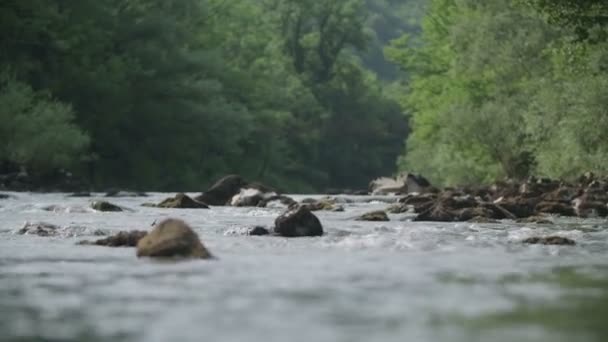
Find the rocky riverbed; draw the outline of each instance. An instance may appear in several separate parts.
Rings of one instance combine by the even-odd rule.
[[[404,196],[290,196],[293,200],[307,203],[322,225],[322,236],[288,238],[275,235],[275,221],[292,203],[284,199],[262,207],[161,208],[142,204],[156,204],[176,194],[151,193],[146,197],[108,197],[94,193],[89,197],[72,197],[67,194],[8,193],[0,202],[0,329],[3,341],[168,341],[392,341],[605,341],[608,337],[604,314],[608,314],[608,224],[604,218],[544,216],[543,221],[506,219],[489,222],[419,222],[414,209],[389,212]],[[214,258],[174,259],[137,258],[136,240],[124,239],[130,247],[112,247],[79,243],[84,240],[95,241],[123,232],[148,232],[168,217],[186,221]],[[95,211],[93,202],[108,201],[123,211]],[[255,227],[268,229],[269,235],[256,236],[248,235]],[[360,220],[368,213],[375,221]],[[196,193],[187,194],[196,201]]]

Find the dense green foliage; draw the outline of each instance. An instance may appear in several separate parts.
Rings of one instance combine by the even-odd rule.
[[[503,177],[521,178],[533,174],[557,177],[572,177],[585,171],[608,172],[608,90],[608,27],[606,21],[608,9],[603,1],[483,0],[430,0],[428,12],[423,21],[422,44],[413,44],[405,37],[394,41],[386,51],[388,56],[410,74],[411,82],[401,98],[402,105],[411,113],[413,130],[407,142],[407,153],[399,160],[403,169],[419,171],[444,184],[467,183],[492,180]]]
[[[361,187],[373,177],[393,172],[407,132],[407,121],[399,105],[386,97],[376,74],[365,67],[369,47],[381,50],[364,1],[354,0],[83,0],[66,2],[58,0],[10,0],[0,2],[0,62],[6,69],[0,90],[0,172],[22,167],[31,172],[50,173],[65,167],[95,187],[120,186],[151,189],[198,189],[224,173],[238,173],[291,191],[333,187]],[[385,41],[398,34],[381,35]]]

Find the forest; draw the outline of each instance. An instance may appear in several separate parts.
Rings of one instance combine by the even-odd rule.
[[[599,0],[82,0],[3,0],[0,9],[0,175],[26,171],[34,185],[50,184],[69,173],[83,187],[98,189],[113,187],[165,191],[198,190],[224,174],[235,173],[293,192],[324,191],[331,188],[365,188],[371,179],[404,170],[418,172],[441,185],[481,183],[503,178],[522,178],[532,175],[568,178],[586,171],[606,172],[608,151],[608,73],[608,5]]]

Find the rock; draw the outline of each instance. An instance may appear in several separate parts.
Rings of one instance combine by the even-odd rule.
[[[400,214],[409,212],[410,208],[411,207],[405,204],[399,203],[397,204],[395,204],[390,206],[385,210],[389,213],[396,214]]]
[[[156,206],[162,208],[190,209],[207,209],[210,207],[204,203],[197,201],[182,193],[178,193],[175,197],[168,198],[163,201]]]
[[[96,201],[91,204],[91,208],[97,211],[104,212],[122,212],[123,210],[122,208],[118,206],[108,202],[102,201]]]
[[[608,207],[605,202],[591,200],[585,195],[584,195],[572,201],[575,214],[579,217],[585,218],[594,217],[608,217]]]
[[[477,216],[468,220],[467,222],[473,223],[484,224],[496,224],[500,223],[500,221],[486,217]]]
[[[329,198],[324,198],[317,201],[315,201],[307,203],[303,203],[302,205],[307,207],[310,211],[333,211],[337,208],[335,201]]]
[[[7,199],[11,198],[11,196],[7,194],[0,193],[0,199]]]
[[[370,182],[369,188],[369,192],[373,195],[384,195],[400,193],[407,193],[407,186],[404,178],[399,178],[395,179],[386,177],[381,177],[383,178],[378,178]]]
[[[76,192],[69,195],[67,196],[70,197],[80,198],[83,197],[91,197],[91,193],[89,192]]]
[[[427,189],[431,187],[430,182],[424,177],[420,175],[416,175],[414,174],[408,173],[406,177],[406,181],[405,181],[407,188],[407,193],[424,193]]]
[[[517,196],[519,197],[515,197],[507,198],[501,197],[494,201],[494,203],[499,205],[506,210],[511,213],[517,218],[525,218],[534,215],[535,211],[535,208],[539,201],[539,199],[530,199]]]
[[[571,246],[576,245],[576,242],[570,239],[558,236],[550,236],[548,237],[532,237],[524,240],[523,243],[528,244],[533,244],[554,245],[567,245]]]
[[[474,219],[481,220],[481,218],[488,220],[496,220],[495,214],[492,210],[482,207],[476,207],[474,208],[467,208],[457,211],[454,221],[464,222],[466,221],[470,221]]]
[[[247,183],[241,176],[235,175],[229,175],[219,180],[210,188],[199,196],[195,198],[198,201],[211,205],[222,206],[227,205],[232,198],[241,191],[241,188],[247,187]]]
[[[382,221],[391,221],[385,211],[374,211],[365,214],[356,219],[358,221],[377,221],[375,222]]]
[[[257,226],[252,228],[248,231],[248,235],[253,236],[260,236],[269,235],[270,233],[270,231],[269,230],[265,228],[260,226]]]
[[[256,207],[263,202],[266,196],[261,190],[252,188],[248,188],[244,189],[241,189],[239,193],[233,196],[230,202],[230,205],[236,207]],[[277,195],[273,193],[273,194],[269,196]]]
[[[105,197],[113,197],[117,198],[124,197],[147,197],[148,195],[144,192],[134,192],[117,190],[113,189],[106,192]]]
[[[202,244],[198,236],[185,222],[175,219],[166,219],[155,226],[153,230],[141,239],[137,244],[137,257],[172,257],[195,258],[200,258],[205,259],[213,257]]]
[[[544,217],[540,216],[531,216],[531,217],[519,219],[515,221],[518,223],[522,223],[527,224],[525,223],[542,224],[554,224],[554,222]]]
[[[47,237],[50,236],[54,236],[58,235],[61,228],[59,226],[43,222],[35,223],[26,222],[23,228],[20,229],[17,233],[21,235],[35,235]]]
[[[258,207],[271,207],[275,208],[284,207],[288,207],[298,203],[293,199],[287,196],[281,195],[275,195],[268,198],[266,198],[261,202],[258,205]]]
[[[82,241],[77,244],[81,245],[92,245],[112,247],[135,247],[142,238],[147,235],[147,231],[139,231],[122,231],[112,236],[92,242],[86,241]]]
[[[286,237],[323,236],[323,228],[319,220],[306,206],[294,205],[275,220],[274,232],[278,235]]]
[[[569,217],[576,216],[576,212],[572,206],[561,202],[551,202],[543,201],[536,205],[535,209],[535,213],[550,214],[554,214]]]

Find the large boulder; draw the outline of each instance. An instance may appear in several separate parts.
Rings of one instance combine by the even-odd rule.
[[[209,206],[199,201],[193,199],[183,193],[179,193],[174,197],[168,198],[163,201],[156,206],[162,208],[190,209],[208,209]]]
[[[153,230],[140,240],[137,244],[137,257],[171,257],[194,258],[200,258],[205,259],[213,257],[202,244],[197,234],[183,221],[176,219],[166,219],[155,226]]]
[[[275,220],[274,232],[278,235],[286,237],[323,236],[323,228],[319,220],[306,206],[294,205]]]
[[[239,175],[229,175],[219,180],[210,188],[199,196],[195,198],[197,201],[205,203],[209,205],[221,206],[229,204],[232,198],[239,193],[240,193],[241,189],[247,186],[247,182]]]

